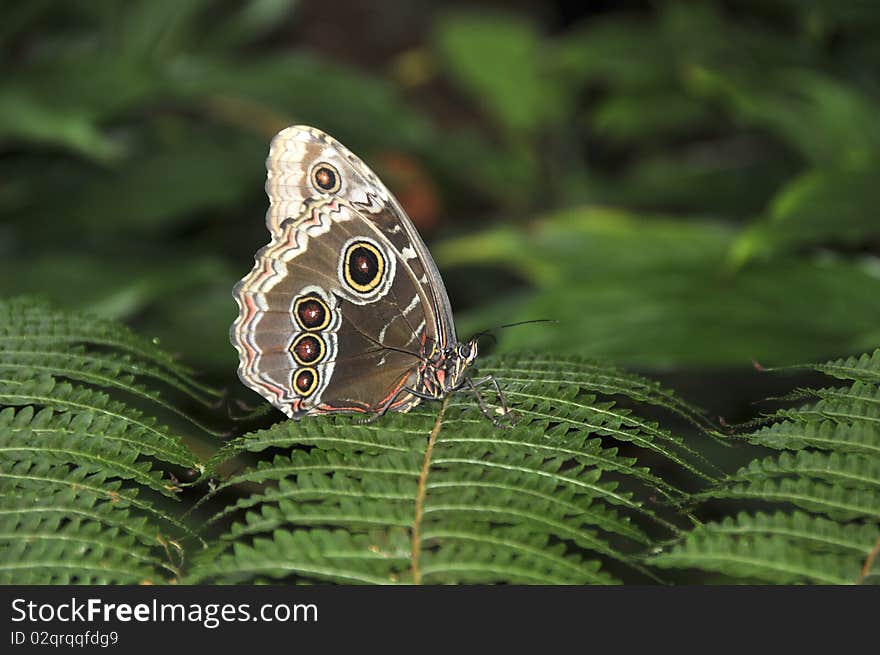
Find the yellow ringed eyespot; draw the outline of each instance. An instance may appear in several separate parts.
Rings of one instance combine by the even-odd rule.
[[[310,396],[317,389],[319,376],[316,370],[310,367],[306,367],[297,370],[293,376],[293,385],[297,393],[304,398]]]
[[[324,300],[316,294],[313,293],[297,298],[294,304],[294,316],[297,322],[302,329],[310,331],[315,331],[324,329],[329,325],[331,318],[330,311]]]
[[[323,341],[319,336],[309,333],[303,333],[292,344],[290,348],[291,353],[298,364],[312,364],[322,360],[326,352],[326,347]]]
[[[372,243],[365,241],[356,241],[348,246],[344,252],[342,270],[345,281],[351,288],[360,293],[367,293],[373,291],[382,281],[385,270],[385,259],[381,251]]]

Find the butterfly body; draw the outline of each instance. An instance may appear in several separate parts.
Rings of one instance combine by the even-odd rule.
[[[274,137],[267,160],[267,193],[271,202],[265,219],[272,240],[257,253],[252,271],[235,286],[234,295],[240,311],[229,335],[240,356],[239,378],[290,417],[341,412],[381,415],[388,411],[406,412],[424,399],[438,399],[465,385],[476,388],[465,372],[478,354],[476,341],[461,343],[458,339],[446,290],[433,259],[415,228],[393,196],[363,162],[333,138],[314,128],[294,125]]]

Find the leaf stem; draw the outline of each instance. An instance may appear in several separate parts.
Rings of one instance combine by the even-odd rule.
[[[421,572],[419,566],[419,562],[421,550],[421,543],[420,530],[423,513],[423,502],[426,490],[426,484],[433,448],[440,430],[449,399],[448,395],[443,401],[439,411],[434,425],[429,437],[421,470],[418,483],[418,488],[415,505],[415,514],[412,531],[411,554],[411,565],[412,583],[416,585],[421,584]]]

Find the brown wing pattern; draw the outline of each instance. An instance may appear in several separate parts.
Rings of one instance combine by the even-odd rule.
[[[241,313],[231,328],[231,341],[240,354],[239,375],[243,382],[290,416],[336,411],[368,412],[386,408],[404,412],[420,401],[403,389],[417,384],[424,353],[457,341],[446,291],[427,248],[396,200],[368,167],[335,139],[314,128],[297,126],[282,131],[273,139],[267,161],[267,192],[271,203],[265,219],[273,240],[257,253],[254,268],[233,290]]]
[[[457,341],[448,295],[433,259],[418,232],[395,198],[370,168],[340,142],[318,129],[306,126],[293,126],[281,131],[272,141],[266,163],[268,173],[265,187],[271,203],[266,216],[267,227],[275,235],[285,220],[306,215],[311,208],[335,199],[347,203],[378,228],[401,257],[407,259],[431,299],[434,319],[437,323],[436,340],[440,346]],[[326,163],[339,173],[339,186],[331,193],[321,193],[313,183],[312,174],[319,163]]]

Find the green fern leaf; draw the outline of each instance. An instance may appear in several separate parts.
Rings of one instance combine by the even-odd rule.
[[[87,353],[83,346],[68,347],[64,352],[41,351],[37,345],[35,350],[1,351],[0,375],[7,370],[13,378],[23,379],[51,375],[106,388],[120,390],[138,398],[147,400],[187,420],[206,432],[213,433],[210,429],[202,425],[174,405],[164,400],[159,393],[137,382],[135,374],[146,377],[148,370],[154,378],[159,379],[203,404],[207,401],[184,387],[158,369],[149,365],[135,365],[129,357],[111,352],[98,354]]]
[[[521,357],[501,356],[495,365],[481,364],[481,371],[494,376],[501,382],[522,382],[532,380],[560,383],[577,383],[584,391],[598,393],[608,396],[622,395],[636,401],[651,404],[669,411],[687,420],[707,433],[714,434],[717,428],[706,417],[702,410],[684,401],[673,392],[664,388],[657,382],[617,368],[607,363],[596,362],[577,357],[567,357],[550,359],[537,357]]]
[[[138,489],[122,488],[121,481],[109,479],[103,472],[95,473],[83,468],[73,468],[49,463],[26,460],[16,462],[8,460],[0,470],[0,492],[7,494],[38,495],[48,490],[51,494],[65,489],[84,490],[100,498],[105,498],[115,505],[131,507],[147,516],[157,528],[157,532],[147,532],[140,535],[147,543],[156,544],[155,535],[167,532],[185,534],[189,537],[196,538],[196,534],[176,517],[158,508],[152,503],[137,497]]]
[[[870,458],[863,455],[854,453],[799,451],[793,454],[784,452],[777,456],[754,460],[729,478],[735,480],[756,480],[787,476],[791,477],[819,479],[833,484],[855,489],[864,488],[880,491],[880,459]]]
[[[789,513],[778,511],[771,514],[760,512],[753,514],[742,512],[733,517],[725,517],[721,522],[709,522],[694,529],[694,533],[702,532],[734,536],[773,535],[785,538],[800,547],[818,551],[849,553],[857,556],[857,561],[861,561],[869,554],[878,536],[875,525],[858,523],[850,524],[841,524],[821,516],[810,515],[800,511]]]
[[[880,521],[880,491],[856,489],[814,481],[808,478],[800,478],[794,479],[784,478],[779,480],[773,479],[762,479],[747,483],[739,483],[714,489],[694,496],[695,499],[748,499],[757,501],[777,503],[786,503],[845,520],[866,517]]]
[[[839,379],[854,381],[850,386],[800,390],[796,398],[813,397],[814,401],[796,408],[780,410],[773,417],[774,422],[742,437],[753,444],[783,451],[775,455],[756,458],[711,489],[690,496],[692,501],[745,501],[779,508],[771,513],[744,514],[700,525],[650,559],[651,563],[663,568],[702,568],[749,580],[786,583],[801,582],[842,584],[858,582],[863,575],[880,536],[880,389],[875,382],[880,382],[880,352],[809,366]]]
[[[176,407],[139,381],[151,377],[188,396],[204,400],[210,392],[191,379],[188,372],[156,348],[116,324],[61,312],[27,299],[0,302],[0,583],[85,584],[164,582],[180,577],[183,558],[183,537],[199,543],[192,530],[176,516],[162,508],[166,500],[177,500],[182,486],[170,473],[168,466],[201,471],[203,466],[180,437],[151,417],[95,387],[134,396],[185,417]]]
[[[197,459],[178,437],[151,417],[144,417],[141,412],[112,399],[107,394],[90,389],[74,386],[68,383],[60,383],[50,376],[23,381],[0,378],[0,405],[15,406],[35,405],[49,407],[62,412],[86,413],[95,415],[107,421],[102,427],[104,437],[124,441],[141,452],[179,466],[201,470],[202,466]]]
[[[157,571],[175,572],[173,567],[151,552],[149,541],[156,545],[156,537],[150,534],[145,517],[134,516],[119,504],[86,491],[69,488],[35,496],[31,494],[4,494],[0,499],[0,542],[4,556],[0,562],[0,584],[91,584],[157,582],[162,580]]]
[[[852,568],[852,558],[830,553],[813,553],[791,547],[789,541],[771,536],[757,536],[732,539],[727,534],[692,533],[687,539],[652,559],[653,564],[662,568],[693,568],[718,572],[746,580],[788,584],[808,582],[822,584],[853,584],[857,578],[857,570]]]
[[[116,354],[108,354],[97,351],[90,353],[91,361],[100,363],[112,370],[126,370],[130,374],[155,378],[206,404],[220,396],[219,392],[195,380],[191,371],[160,350],[151,342],[136,335],[120,324],[80,313],[62,312],[31,298],[18,298],[9,300],[0,300],[0,352],[6,362],[6,355],[41,358],[54,357],[56,363],[68,361],[73,367],[82,362],[82,351],[74,350],[71,357],[64,357],[74,345],[89,344],[111,348]]]
[[[858,380],[870,383],[880,384],[880,347],[870,354],[866,353],[856,357],[850,357],[831,361],[821,364],[816,364],[811,367],[816,370],[837,378],[851,380]]]
[[[777,449],[799,449],[809,447],[825,450],[835,450],[841,452],[860,452],[875,457],[880,456],[880,433],[875,426],[863,424],[844,424],[829,420],[817,420],[813,422],[787,421],[781,422],[762,428],[746,437],[751,443]]]
[[[440,406],[424,405],[407,415],[386,416],[379,422],[366,424],[346,417],[322,417],[284,422],[229,442],[208,464],[210,472],[243,453],[270,455],[218,484],[213,494],[257,488],[215,514],[208,524],[236,519],[220,539],[229,543],[228,550],[199,558],[188,580],[236,582],[267,578],[382,583],[516,582],[525,584],[590,583],[610,584],[628,578],[645,580],[654,577],[637,556],[653,543],[650,533],[677,534],[679,514],[668,517],[648,500],[656,493],[678,501],[687,495],[638,463],[638,457],[620,455],[619,447],[659,456],[691,473],[694,481],[710,478],[695,465],[680,437],[603,396],[632,394],[680,416],[692,410],[666,390],[609,369],[597,384],[589,374],[600,370],[595,364],[561,359],[554,376],[552,361],[488,359],[480,368],[502,378],[503,392],[519,420],[511,429],[495,429],[467,396],[453,396]]]
[[[150,461],[137,461],[141,451],[132,445],[132,440],[121,441],[116,439],[109,421],[96,420],[92,414],[55,413],[47,407],[34,414],[33,407],[24,407],[16,413],[9,407],[0,411],[0,430],[4,434],[0,443],[0,461],[42,460],[47,462],[70,463],[88,470],[101,471],[119,479],[131,480],[141,485],[173,498],[180,489],[160,471],[152,469]]]
[[[776,414],[780,418],[787,418],[795,421],[808,422],[824,418],[839,422],[855,423],[860,422],[868,422],[880,425],[880,388],[860,382],[856,382],[852,387],[833,390],[825,389],[815,391],[814,395],[818,396],[820,400],[809,405],[795,409],[781,410]]]

